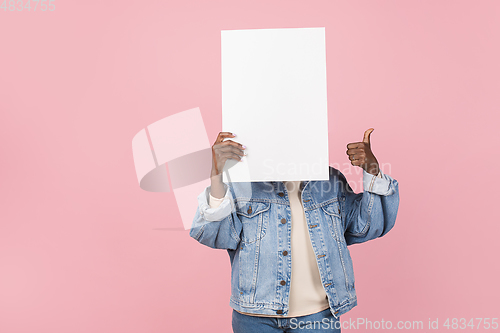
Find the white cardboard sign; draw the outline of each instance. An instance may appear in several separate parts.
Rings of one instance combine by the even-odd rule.
[[[326,68],[325,28],[315,28],[255,29],[243,30],[221,30],[222,86],[222,131],[234,132],[236,136],[233,140],[247,146],[247,154],[241,163],[231,159],[226,162],[223,177],[224,182],[322,180],[329,180],[328,130]]]

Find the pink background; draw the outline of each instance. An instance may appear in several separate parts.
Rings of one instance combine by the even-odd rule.
[[[425,324],[438,318],[441,329],[446,318],[499,318],[499,220],[497,210],[499,179],[498,137],[500,72],[500,1],[485,1],[260,1],[56,1],[55,12],[0,12],[0,152],[1,156],[0,265],[0,333],[231,332],[230,269],[227,252],[202,246],[188,236],[188,232],[163,229],[183,226],[172,193],[150,193],[139,189],[131,152],[131,138],[146,126],[169,115],[195,107],[200,107],[211,143],[221,128],[220,29],[326,27],[328,95],[330,123],[330,164],[347,164],[345,144],[361,140],[364,130],[373,126],[372,147],[380,163],[390,163],[392,176],[400,182],[401,204],[395,228],[385,238],[352,247],[359,304],[341,320],[364,318],[374,321],[422,320]],[[360,181],[354,167],[349,174],[341,167],[351,182]]]

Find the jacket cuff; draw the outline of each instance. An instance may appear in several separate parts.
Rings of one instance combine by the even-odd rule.
[[[364,190],[372,193],[385,196],[385,195],[389,195],[392,191],[390,189],[391,182],[388,176],[379,171],[379,174],[376,176],[366,172],[367,171],[363,170],[363,184]]]
[[[229,190],[226,184],[223,185],[226,191],[224,197],[220,199],[212,198],[220,202],[217,206],[211,207],[212,201],[210,193],[211,191],[211,186],[208,186],[198,197],[198,203],[200,214],[205,221],[219,221],[230,215],[233,209],[232,198]]]

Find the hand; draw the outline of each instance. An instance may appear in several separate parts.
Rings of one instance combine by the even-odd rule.
[[[377,160],[371,150],[370,143],[370,135],[375,129],[371,128],[365,131],[363,141],[361,142],[349,143],[347,146],[347,150],[346,152],[349,157],[352,165],[362,167],[366,172],[376,176],[379,172],[379,165]]]
[[[244,155],[247,155],[243,151],[246,147],[236,142],[229,139],[229,140],[224,141],[225,138],[235,137],[236,136],[229,132],[220,132],[212,148],[212,166],[211,177],[218,176],[222,173],[225,163],[229,159],[234,159],[240,161]]]

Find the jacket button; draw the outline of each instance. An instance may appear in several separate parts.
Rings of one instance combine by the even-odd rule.
[[[280,197],[284,197],[284,193],[283,192],[279,192],[278,194]]]
[[[286,281],[283,280],[279,283],[283,286],[286,285]]]
[[[338,209],[338,213],[341,214],[341,211],[339,207]]]
[[[252,209],[251,206],[250,206],[247,211],[248,214],[251,214],[252,213]]]
[[[288,252],[286,250],[281,253],[285,256],[289,255],[288,254]]]
[[[284,312],[281,310],[277,310],[276,312],[277,314],[281,314]]]
[[[284,218],[282,218],[281,221],[282,224],[285,224],[286,223],[286,219]]]
[[[310,200],[309,198],[308,200],[304,200],[304,202],[309,202]]]

